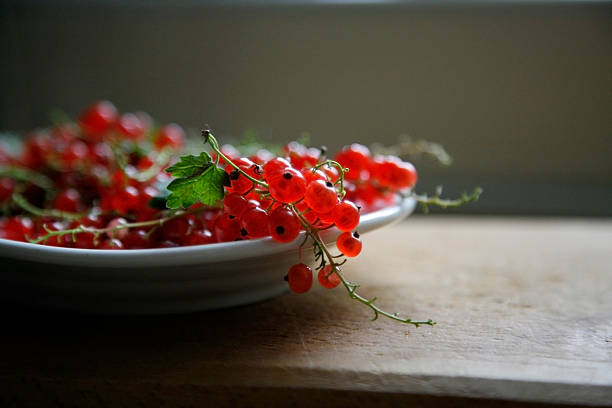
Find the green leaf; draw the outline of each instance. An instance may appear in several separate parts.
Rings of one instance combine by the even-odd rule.
[[[179,162],[167,168],[165,172],[171,173],[175,177],[179,178],[184,177],[189,177],[194,175],[200,172],[211,163],[211,158],[209,154],[203,151],[199,156],[190,155],[181,157]]]
[[[187,170],[188,165],[182,168],[186,169],[180,174],[190,174],[190,176],[175,179],[169,184],[167,188],[171,193],[168,197],[166,203],[167,207],[173,209],[182,208],[186,208],[196,203],[201,202],[206,205],[213,205],[224,197],[224,185],[229,185],[229,176],[225,171],[210,162],[210,158],[207,154],[209,162],[195,169],[191,168]]]

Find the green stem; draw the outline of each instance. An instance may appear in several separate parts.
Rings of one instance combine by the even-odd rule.
[[[12,178],[17,180],[29,182],[45,190],[50,190],[54,188],[54,184],[49,178],[42,174],[26,168],[13,166],[9,166],[5,167],[0,167],[0,176],[4,177],[4,176]]]
[[[313,168],[313,173],[322,166],[327,165],[330,167],[333,166],[339,169],[339,177],[335,184],[340,184],[340,189],[339,193],[340,195],[340,199],[344,197],[346,193],[344,189],[344,183],[345,173],[350,170],[344,167],[336,161],[332,160],[327,160],[323,162],[316,164]]]
[[[298,218],[307,233],[312,239],[315,245],[319,247],[332,267],[332,271],[338,276],[341,282],[349,294],[349,297],[369,307],[374,313],[374,317],[370,320],[376,320],[381,315],[396,321],[407,324],[411,324],[418,328],[421,325],[428,325],[432,326],[436,323],[430,319],[426,320],[413,320],[409,318],[402,318],[396,313],[390,313],[380,308],[374,304],[376,298],[367,299],[357,293],[356,290],[360,285],[351,283],[344,278],[339,269],[339,265],[326,247],[319,235],[319,231],[308,223],[294,206],[290,204],[289,207]]]
[[[436,205],[443,208],[453,207],[457,207],[470,202],[477,201],[484,190],[479,187],[475,188],[473,192],[470,194],[464,192],[459,199],[441,199],[442,188],[438,186],[436,193],[431,197],[425,194],[421,195],[414,193],[409,194],[423,206],[425,212],[428,212],[428,205]]]
[[[205,140],[217,154],[218,157],[220,157],[237,171],[248,179],[255,184],[259,184],[267,189],[270,189],[267,183],[263,181],[254,178],[245,172],[231,160],[221,152],[219,145],[217,141],[211,131],[206,129],[201,132]]]
[[[168,216],[153,220],[130,223],[120,224],[111,228],[94,228],[81,225],[71,229],[60,230],[56,231],[50,230],[44,227],[47,232],[46,235],[28,241],[36,244],[41,242],[45,242],[49,239],[56,236],[60,237],[71,234],[74,241],[74,236],[80,233],[90,233],[94,235],[94,241],[101,235],[105,233],[111,237],[116,231],[124,229],[133,228],[151,227],[152,226],[157,227],[161,226],[172,219],[185,215],[202,211],[203,208],[196,208],[196,209],[185,211],[178,211]]]
[[[12,201],[14,202],[26,211],[36,216],[57,218],[71,220],[79,219],[83,217],[83,214],[73,213],[62,211],[55,209],[41,209],[35,206],[28,202],[24,196],[18,193],[13,193],[12,197]]]

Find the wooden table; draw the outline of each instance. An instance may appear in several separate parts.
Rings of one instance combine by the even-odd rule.
[[[383,319],[370,323],[368,309],[350,300],[342,288],[331,291],[318,288],[304,295],[289,294],[259,304],[220,311],[174,316],[135,318],[98,317],[26,310],[6,303],[2,310],[3,333],[0,361],[0,406],[286,406],[436,406],[531,405],[568,403],[598,405],[612,404],[612,220],[467,217],[412,217],[401,224],[364,236],[364,253],[345,267],[347,277],[362,284],[363,295],[379,297],[379,305],[420,318],[432,318],[439,323],[434,327],[413,328]]]

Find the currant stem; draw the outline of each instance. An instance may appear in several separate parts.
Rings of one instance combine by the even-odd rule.
[[[428,212],[428,205],[436,205],[443,208],[453,207],[457,207],[470,202],[477,201],[484,190],[479,187],[475,188],[473,192],[469,194],[464,192],[459,199],[441,199],[442,189],[440,185],[433,196],[429,196],[425,194],[421,195],[414,193],[409,194],[422,205],[425,212]]]
[[[211,147],[217,154],[217,157],[220,157],[242,175],[248,179],[255,184],[259,184],[267,189],[270,189],[267,183],[263,181],[254,178],[245,172],[238,166],[226,156],[221,152],[218,142],[210,130],[204,129],[202,133],[205,143],[208,143]]]
[[[101,235],[105,233],[112,237],[116,231],[124,229],[135,228],[148,227],[152,226],[157,227],[161,226],[172,219],[188,214],[192,214],[202,210],[202,208],[197,208],[193,210],[183,211],[178,211],[168,216],[153,220],[130,223],[120,224],[110,228],[94,228],[81,225],[71,229],[53,231],[43,226],[47,232],[47,234],[35,239],[29,239],[28,241],[32,243],[37,243],[44,242],[53,237],[60,237],[71,234],[73,237],[73,241],[75,235],[81,233],[90,233],[94,235],[94,241]]]
[[[391,319],[402,323],[411,324],[418,328],[421,325],[427,325],[434,326],[436,323],[430,319],[422,321],[399,317],[397,313],[390,313],[385,311],[374,304],[375,298],[367,299],[357,293],[356,290],[359,286],[346,280],[340,272],[338,267],[340,264],[336,263],[334,257],[327,248],[320,237],[318,230],[310,224],[303,217],[294,205],[288,204],[289,207],[298,218],[307,233],[314,241],[316,247],[317,245],[327,259],[332,268],[332,271],[338,276],[348,293],[350,298],[355,300],[367,306],[374,312],[374,317],[370,320],[374,321],[381,315]]]
[[[333,160],[327,160],[317,164],[312,169],[313,173],[322,166],[327,165],[330,167],[333,166],[339,169],[339,177],[336,183],[340,185],[340,189],[339,194],[342,199],[346,193],[344,187],[344,181],[345,173],[350,169],[345,168],[339,163]]]
[[[0,167],[0,177],[5,176],[18,180],[22,181],[29,182],[45,190],[50,190],[54,188],[54,184],[48,177],[44,175],[29,169],[23,167],[9,166],[7,167]]]
[[[12,201],[18,205],[24,210],[34,215],[44,217],[49,217],[62,219],[73,220],[81,218],[84,214],[73,213],[62,211],[55,209],[41,209],[35,206],[28,202],[24,196],[18,193],[13,193],[12,197]]]

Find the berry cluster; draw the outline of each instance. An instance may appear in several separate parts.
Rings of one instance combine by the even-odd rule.
[[[376,317],[382,315],[402,322],[417,325],[434,323],[401,318],[378,308],[372,299],[367,299],[355,292],[359,285],[346,281],[339,267],[362,251],[362,243],[357,229],[361,213],[389,205],[398,193],[409,193],[417,182],[417,172],[411,164],[391,155],[373,155],[367,147],[357,144],[345,147],[331,159],[327,159],[325,149],[309,148],[297,142],[288,143],[277,156],[264,148],[245,158],[231,145],[220,146],[210,130],[202,131],[203,140],[212,148],[211,155],[203,151],[199,156],[174,157],[185,143],[185,132],[176,124],[157,127],[146,113],[128,113],[120,115],[110,102],[100,101],[87,108],[74,123],[66,123],[35,132],[27,138],[21,155],[11,156],[0,148],[0,210],[5,216],[0,219],[0,238],[71,248],[128,249],[162,248],[259,238],[269,236],[277,242],[293,242],[304,230],[304,239],[300,248],[310,239],[317,264],[315,268],[320,285],[330,289],[342,284],[352,298],[370,307]],[[314,269],[300,262],[289,269],[286,278],[292,291],[302,294],[312,288]],[[332,255],[320,236],[320,232],[334,226],[341,232],[335,242],[340,255]],[[474,199],[468,195],[458,202],[413,195],[423,204],[457,205]]]
[[[159,210],[151,207],[148,203],[161,192],[161,186],[169,181],[170,177],[162,171],[175,153],[183,147],[186,135],[180,126],[173,124],[156,127],[150,117],[144,112],[119,114],[114,105],[107,101],[100,101],[93,104],[80,114],[76,123],[62,123],[49,129],[37,130],[27,136],[21,153],[11,156],[0,148],[0,208],[7,217],[0,218],[0,237],[20,241],[35,240],[52,232],[79,228],[96,230],[105,229],[110,233],[98,234],[84,232],[73,235],[52,236],[40,242],[47,245],[106,249],[151,247],[157,244],[142,241],[143,230],[120,228],[113,234],[116,227],[133,222],[151,221],[159,218]],[[170,223],[166,227],[170,232],[177,227]],[[158,244],[164,245],[163,238]]]

